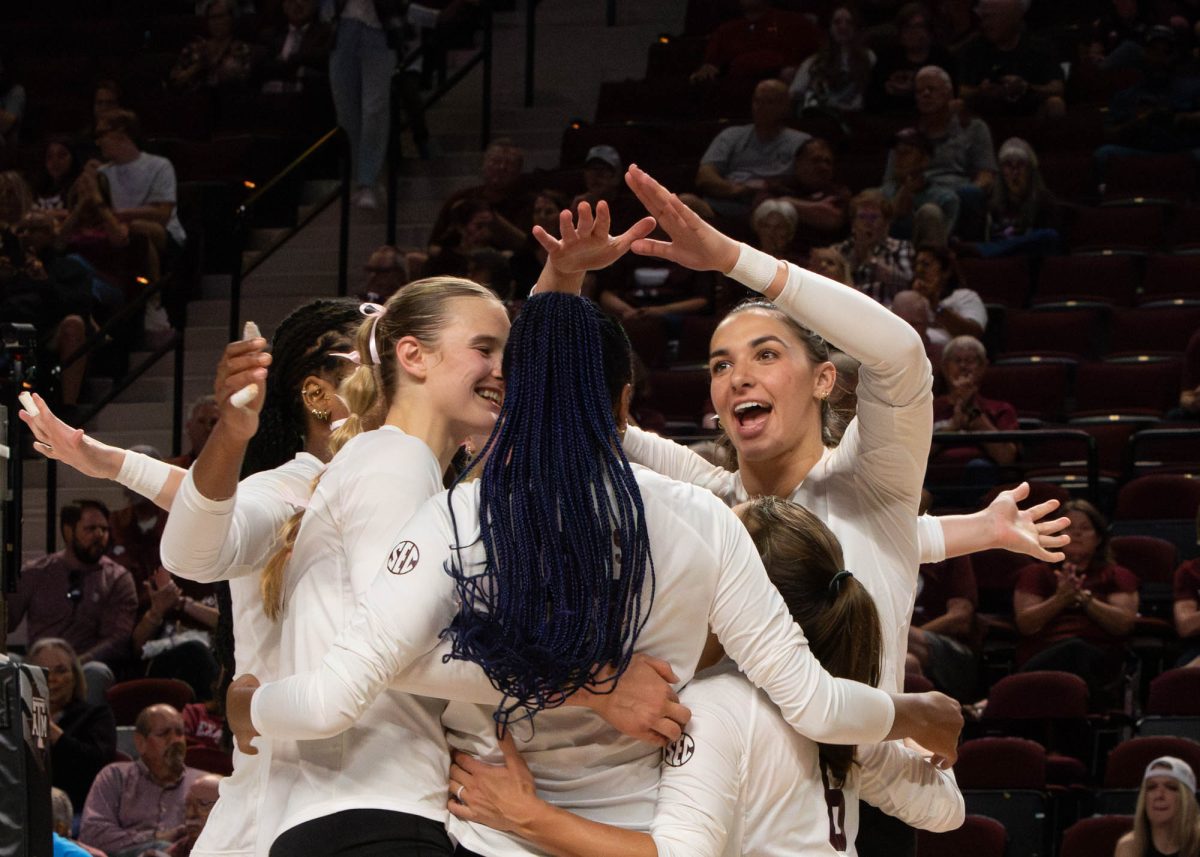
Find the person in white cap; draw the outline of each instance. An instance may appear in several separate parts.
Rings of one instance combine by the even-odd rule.
[[[585,200],[594,208],[602,199],[612,205],[622,188],[623,167],[620,155],[613,146],[602,144],[590,148],[585,158],[583,172],[584,192],[576,195],[572,203],[572,208]]]
[[[1197,857],[1200,853],[1200,810],[1197,806],[1195,773],[1188,763],[1176,757],[1162,756],[1152,761],[1146,768],[1134,816],[1134,829],[1119,840],[1113,857]]]

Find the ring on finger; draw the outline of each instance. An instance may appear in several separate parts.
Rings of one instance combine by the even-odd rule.
[[[458,802],[466,804],[462,797],[462,794],[466,785],[460,784],[457,789],[455,793],[455,798]]]

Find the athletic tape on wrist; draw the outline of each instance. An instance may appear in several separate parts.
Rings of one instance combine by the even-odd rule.
[[[138,452],[126,450],[121,468],[115,481],[152,501],[162,491],[172,470],[172,466],[167,463]]]
[[[766,290],[773,281],[778,270],[778,259],[742,242],[740,246],[738,259],[728,276],[743,285],[760,293]]]

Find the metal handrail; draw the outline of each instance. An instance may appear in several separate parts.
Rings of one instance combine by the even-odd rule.
[[[1076,441],[1086,448],[1085,461],[1085,470],[1089,498],[1095,503],[1099,498],[1099,482],[1100,474],[1098,448],[1095,437],[1083,431],[1066,429],[1033,429],[1030,430],[975,432],[935,432],[932,436],[932,444],[948,446],[977,446],[988,443],[1017,443],[1022,444],[1066,440]]]
[[[186,308],[183,316],[178,321],[179,327],[168,340],[154,348],[147,357],[117,380],[103,397],[81,413],[77,421],[79,425],[84,425],[131,386],[166,354],[174,352],[172,406],[172,455],[179,455],[182,432],[182,403],[184,356],[184,330],[186,326]],[[162,292],[172,279],[172,275],[166,275],[147,288],[113,315],[76,350],[58,365],[59,372],[96,350],[119,324],[143,311],[149,300]],[[47,554],[54,552],[57,541],[57,461],[47,458],[45,542]]]
[[[346,296],[348,289],[349,214],[351,170],[348,138],[342,128],[334,127],[325,133],[279,172],[234,209],[234,237],[235,263],[230,285],[228,334],[231,341],[241,339],[240,318],[242,284],[244,279],[291,240],[336,199],[340,198],[341,206],[339,226],[338,275],[338,296]],[[340,178],[338,191],[329,195],[314,206],[309,213],[248,265],[243,262],[246,241],[249,231],[249,219],[255,207],[270,193],[329,146],[339,144],[340,166]]]

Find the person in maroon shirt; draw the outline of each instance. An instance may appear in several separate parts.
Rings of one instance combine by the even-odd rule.
[[[704,62],[690,77],[693,83],[710,80],[723,73],[730,77],[754,79],[778,75],[785,69],[794,69],[820,46],[822,35],[821,30],[809,16],[773,8],[768,0],[741,0],[742,17],[721,24],[710,36]]]
[[[114,671],[128,663],[131,654],[130,643],[137,607],[137,595],[129,572],[104,555],[109,541],[109,511],[101,501],[83,499],[61,509],[60,528],[66,546],[63,550],[26,564],[22,569],[16,592],[9,601],[8,632],[13,632],[22,620],[28,619],[28,638],[32,644],[45,637],[64,638],[78,653],[87,681],[89,704],[104,704],[106,690],[114,681]]]
[[[940,690],[965,703],[974,698],[978,671],[978,660],[975,648],[978,642],[976,611],[978,600],[977,585],[969,555],[920,565],[918,591],[909,636],[909,661]]]
[[[1071,522],[1066,531],[1072,541],[1062,549],[1066,560],[1057,566],[1041,563],[1026,566],[1019,572],[1013,600],[1014,616],[1021,639],[1017,648],[1017,663],[1022,671],[1059,670],[1073,673],[1087,680],[1093,708],[1102,709],[1112,702],[1112,687],[1119,683],[1125,655],[1125,643],[1134,627],[1138,606],[1138,580],[1133,573],[1113,562],[1107,522],[1095,507],[1083,500],[1071,500],[1061,509]]]
[[[1181,564],[1174,574],[1174,623],[1184,651],[1175,666],[1180,667],[1194,666],[1200,668],[1200,598],[1200,558],[1195,558]],[[1200,528],[1200,516],[1198,516],[1198,528]]]

